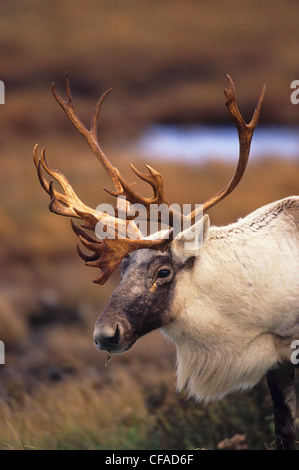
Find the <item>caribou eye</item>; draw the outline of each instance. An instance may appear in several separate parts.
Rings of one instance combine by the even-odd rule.
[[[165,278],[169,276],[170,274],[170,270],[166,269],[162,269],[160,270],[159,270],[157,274],[157,278]]]

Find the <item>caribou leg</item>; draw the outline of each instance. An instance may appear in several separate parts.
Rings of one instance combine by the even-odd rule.
[[[295,450],[296,432],[295,418],[296,416],[296,401],[295,378],[295,369],[294,365],[287,364],[276,369],[269,370],[266,376],[267,383],[269,388],[272,399],[274,416],[276,444],[277,450]]]

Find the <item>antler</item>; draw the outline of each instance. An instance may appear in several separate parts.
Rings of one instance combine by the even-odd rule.
[[[65,81],[66,100],[62,99],[56,92],[54,82],[52,86],[52,91],[55,98],[67,115],[72,123],[82,135],[112,180],[115,190],[104,189],[113,196],[125,198],[126,202],[126,210],[119,216],[119,211],[116,217],[91,209],[81,201],[66,178],[59,170],[55,170],[47,164],[44,148],[39,157],[37,153],[37,144],[34,148],[34,160],[41,185],[50,197],[49,209],[56,214],[83,219],[82,227],[97,233],[98,223],[106,234],[104,239],[95,238],[72,222],[72,228],[84,246],[94,254],[86,255],[78,248],[78,253],[88,266],[101,268],[101,274],[94,282],[102,284],[107,280],[123,258],[133,251],[144,248],[149,248],[164,251],[172,241],[173,234],[172,229],[165,232],[163,237],[157,238],[157,234],[150,239],[145,239],[132,219],[127,215],[130,204],[141,204],[146,208],[147,220],[149,220],[151,208],[154,203],[158,206],[164,204],[169,210],[169,227],[173,226],[175,221],[194,223],[199,212],[206,211],[228,195],[237,185],[243,176],[248,160],[252,136],[258,122],[265,90],[265,85],[263,88],[250,123],[246,124],[240,113],[236,103],[235,89],[232,79],[228,76],[230,87],[224,91],[226,99],[225,103],[238,131],[239,141],[239,158],[237,168],[231,181],[220,191],[209,199],[198,209],[191,212],[188,216],[184,216],[173,208],[165,195],[163,177],[158,171],[147,165],[148,174],[142,173],[131,164],[132,171],[142,180],[151,185],[154,194],[150,197],[144,197],[134,190],[132,185],[126,182],[117,169],[110,162],[100,147],[97,136],[99,114],[104,99],[111,90],[102,94],[95,108],[91,121],[91,125],[89,131],[83,124],[76,114],[70,90],[68,75],[66,72]],[[53,188],[53,181],[48,182],[45,172],[62,186],[63,192],[59,192]]]
[[[203,211],[207,210],[216,204],[230,194],[240,181],[245,171],[249,156],[251,143],[253,134],[258,122],[261,110],[262,103],[266,89],[266,85],[264,84],[250,123],[246,124],[236,104],[236,97],[234,84],[230,76],[227,74],[230,84],[230,88],[223,90],[226,98],[225,104],[229,112],[238,131],[239,143],[239,155],[238,164],[234,175],[230,182],[220,191],[215,195],[203,203]]]
[[[93,281],[103,285],[124,257],[134,250],[145,248],[150,248],[164,251],[171,241],[171,230],[164,232],[164,237],[157,239],[145,239],[134,222],[128,217],[124,220],[90,208],[83,203],[76,194],[67,179],[61,172],[50,167],[47,162],[44,148],[38,156],[36,143],[33,153],[34,160],[39,180],[43,188],[50,196],[49,210],[57,214],[77,218],[83,220],[82,227],[96,232],[97,224],[101,225],[102,231],[107,232],[107,236],[103,239],[95,238],[72,222],[72,228],[86,248],[95,253],[91,255],[85,255],[78,246],[78,254],[86,261],[86,265],[101,268],[101,274]],[[66,100],[62,99],[55,90],[55,84],[52,85],[52,91],[55,98],[64,110],[70,120],[83,136],[114,183],[116,191],[122,192],[122,183],[123,179],[116,168],[112,166],[99,145],[97,137],[97,129],[100,110],[104,99],[110,91],[110,89],[100,97],[92,117],[90,129],[86,128],[76,114],[74,107],[69,84],[68,73],[65,77]],[[63,193],[56,191],[53,187],[53,180],[48,182],[45,173],[56,180],[62,187]],[[127,204],[126,209],[130,208]]]
[[[105,189],[108,193],[114,196],[124,196],[133,204],[137,202],[145,206],[148,214],[152,204],[164,204],[169,207],[170,218],[169,223],[173,225],[174,220],[180,219],[182,223],[187,222],[194,223],[199,212],[203,212],[208,210],[231,193],[239,183],[245,171],[248,161],[253,133],[258,123],[261,110],[262,103],[266,89],[264,84],[251,120],[249,124],[246,124],[240,112],[236,103],[236,96],[234,84],[230,76],[227,75],[231,88],[223,90],[226,98],[225,104],[238,132],[239,142],[239,157],[237,167],[234,175],[228,184],[216,194],[203,203],[201,207],[192,211],[187,217],[174,210],[165,195],[162,175],[146,164],[149,174],[140,173],[131,163],[131,168],[138,177],[152,186],[154,195],[150,198],[146,198],[137,193],[122,177],[117,170],[118,180],[121,183],[122,189],[117,191],[113,191]]]

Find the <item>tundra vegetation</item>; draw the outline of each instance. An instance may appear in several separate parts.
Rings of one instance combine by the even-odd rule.
[[[49,92],[51,81],[59,81],[67,67],[76,81],[73,86],[78,108],[87,122],[98,91],[112,86],[114,90],[101,122],[102,145],[123,175],[131,180],[128,160],[140,167],[139,155],[126,154],[121,145],[127,136],[135,136],[147,123],[157,122],[190,123],[194,122],[227,123],[226,111],[221,101],[225,74],[230,73],[241,91],[239,106],[246,117],[250,115],[257,91],[264,81],[268,86],[261,122],[298,124],[298,107],[291,105],[289,84],[298,76],[298,7],[294,1],[268,3],[262,0],[241,4],[231,0],[226,3],[226,13],[216,17],[210,1],[201,2],[202,10],[198,12],[198,2],[189,1],[183,10],[179,1],[156,2],[155,9],[148,8],[146,0],[125,3],[96,1],[74,2],[70,11],[67,0],[49,2],[47,15],[42,1],[33,0],[26,2],[2,1],[0,18],[1,78],[6,86],[6,104],[1,107],[0,158],[0,261],[0,338],[5,344],[5,365],[0,365],[0,449],[150,449],[239,448],[262,449],[273,447],[274,429],[271,400],[264,379],[250,392],[228,396],[219,402],[203,406],[186,399],[185,392],[175,393],[175,352],[173,346],[158,331],[146,336],[124,355],[114,358],[105,368],[106,354],[97,352],[92,343],[94,323],[118,282],[117,273],[101,288],[91,283],[94,273],[84,268],[75,251],[71,230],[64,221],[45,210],[46,197],[41,194],[31,160],[33,144],[42,137],[51,156],[51,164],[66,173],[76,190],[93,207],[98,206],[101,189],[110,183],[79,136],[75,135]],[[213,224],[220,225],[235,221],[262,205],[298,193],[299,163],[269,156],[264,160],[250,162],[243,180],[232,197],[209,211]],[[184,162],[159,162],[153,166],[168,177],[165,183],[169,199],[180,204],[203,201],[227,182],[233,172],[232,165],[212,160],[207,163],[190,167]],[[12,19],[17,34],[12,34]]]

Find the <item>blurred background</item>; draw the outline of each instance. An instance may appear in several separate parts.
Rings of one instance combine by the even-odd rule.
[[[249,393],[236,394],[206,406],[196,404],[175,391],[175,348],[157,331],[142,338],[123,356],[115,357],[105,368],[106,356],[94,349],[92,337],[94,323],[102,311],[118,281],[117,272],[102,288],[91,282],[97,275],[96,270],[86,268],[76,253],[76,240],[68,220],[48,212],[48,198],[39,185],[32,159],[33,145],[46,146],[49,164],[65,173],[80,198],[91,207],[113,200],[101,189],[112,185],[82,138],[72,126],[52,96],[51,85],[55,80],[57,91],[64,95],[64,74],[68,70],[76,109],[84,124],[88,124],[96,101],[102,92],[111,87],[113,91],[104,103],[100,120],[99,137],[103,150],[129,181],[135,181],[128,162],[142,169],[147,162],[164,174],[167,194],[170,200],[181,204],[202,202],[225,185],[233,174],[238,152],[237,136],[224,104],[223,89],[228,86],[227,73],[234,79],[239,107],[246,120],[250,119],[262,86],[266,81],[267,87],[259,128],[253,139],[252,156],[243,180],[231,196],[210,211],[212,224],[230,223],[262,205],[299,192],[299,107],[290,102],[291,82],[299,78],[299,8],[297,0],[254,0],[250,2],[194,0],[113,0],[23,0],[2,0],[0,4],[0,79],[5,83],[5,104],[0,105],[0,339],[6,344],[5,365],[0,365],[0,449],[196,449],[239,448],[260,449],[273,448],[274,428],[270,398],[264,380]]]

